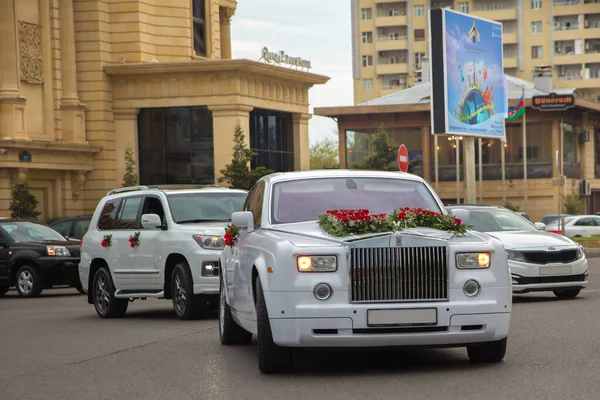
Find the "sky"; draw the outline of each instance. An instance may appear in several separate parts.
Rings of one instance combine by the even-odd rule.
[[[244,58],[258,61],[263,47],[267,46],[271,52],[284,51],[291,56],[310,60],[312,65],[310,72],[327,76],[331,78],[326,84],[313,86],[309,92],[310,114],[314,107],[339,106],[353,105],[353,94],[350,5],[348,0],[239,0],[236,12],[232,20],[232,58]],[[337,124],[332,119],[313,115],[309,123],[309,131],[310,143],[313,144],[326,138],[337,140]]]

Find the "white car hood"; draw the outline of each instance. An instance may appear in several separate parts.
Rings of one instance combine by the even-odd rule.
[[[564,236],[548,232],[540,231],[504,231],[502,232],[488,232],[489,235],[495,237],[503,242],[506,249],[516,250],[519,249],[531,248],[566,247],[575,247],[578,245]]]

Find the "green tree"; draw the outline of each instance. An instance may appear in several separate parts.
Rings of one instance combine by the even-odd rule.
[[[364,159],[363,161],[354,164],[353,168],[357,169],[374,170],[393,171],[398,169],[396,164],[398,151],[399,146],[390,144],[387,130],[383,124],[382,124],[371,138],[371,142],[372,154]]]
[[[310,147],[310,169],[335,169],[339,168],[339,149],[337,144],[329,137],[317,143],[316,143]]]
[[[123,182],[122,186],[125,187],[135,186],[138,185],[138,177],[136,171],[136,165],[134,151],[129,145],[125,150],[125,173],[123,177]]]
[[[239,120],[238,120],[235,127],[234,134],[233,158],[230,164],[220,171],[222,175],[217,182],[227,182],[232,188],[248,190],[263,176],[274,172],[261,165],[253,170],[249,166],[251,158],[259,154],[246,147],[245,140],[245,136]]]
[[[37,218],[41,213],[37,211],[38,200],[31,192],[28,182],[24,180],[20,180],[15,183],[12,190],[12,197],[9,209],[11,210],[11,218]]]
[[[586,208],[585,200],[574,194],[570,194],[565,196],[564,201],[564,214],[578,215],[585,214]]]
[[[517,212],[519,211],[519,207],[510,202],[506,202],[504,205],[504,207],[515,212]]]

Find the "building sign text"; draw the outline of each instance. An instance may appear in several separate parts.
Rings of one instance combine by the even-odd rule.
[[[575,99],[573,95],[559,95],[552,93],[548,95],[538,96],[533,96],[531,104],[533,109],[537,109],[543,111],[558,111],[565,110],[574,106],[575,106]]]
[[[292,57],[285,53],[284,51],[274,52],[269,51],[268,47],[264,46],[262,50],[261,59],[264,59],[267,63],[280,65],[285,64],[299,68],[304,69],[304,68],[309,69],[311,68],[311,61],[303,59],[299,57]]]

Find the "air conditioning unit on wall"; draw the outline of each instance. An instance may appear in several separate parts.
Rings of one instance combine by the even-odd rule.
[[[580,192],[581,196],[590,196],[591,194],[591,185],[589,181],[590,180],[583,180],[581,181],[581,185]]]
[[[590,141],[591,139],[590,131],[588,130],[584,130],[580,132],[579,133],[579,143],[585,143]]]

